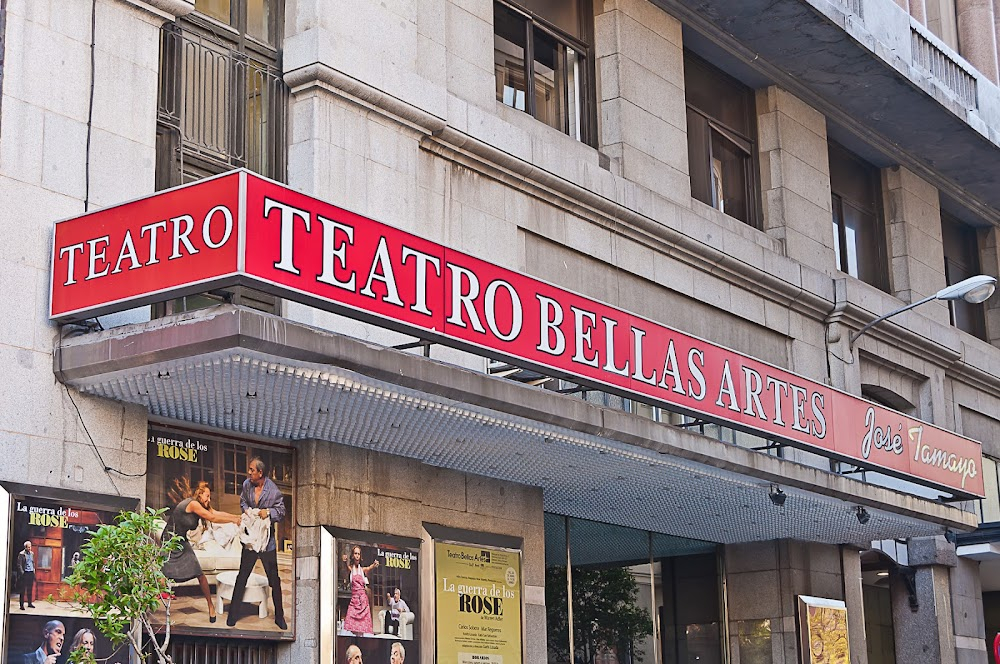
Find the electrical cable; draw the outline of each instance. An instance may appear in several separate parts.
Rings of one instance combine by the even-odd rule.
[[[87,127],[85,162],[85,185],[84,212],[89,211],[90,197],[91,145],[93,123],[93,118],[95,91],[96,65],[96,10],[97,0],[92,0],[91,23],[90,64],[90,84]]]

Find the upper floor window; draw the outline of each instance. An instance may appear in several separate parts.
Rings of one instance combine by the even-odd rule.
[[[756,172],[756,118],[753,90],[689,52],[685,52],[684,70],[687,111],[688,148],[692,196],[747,224],[758,226],[758,190]]]
[[[157,139],[157,187],[162,189],[243,166],[275,180],[285,180],[287,93],[280,71],[280,47],[282,0],[196,0],[196,11],[176,23],[164,26],[161,41]]]
[[[164,25],[161,31],[156,149],[156,189],[164,189],[243,167],[279,181],[285,181],[287,139],[286,135],[288,95],[280,70],[283,0],[195,0],[195,12],[174,23]],[[269,294],[237,286],[224,292],[216,291],[188,296],[153,305],[154,317],[230,302],[270,312],[279,311],[279,300]]]
[[[879,169],[832,141],[829,147],[834,243],[838,269],[880,289],[889,292],[887,261],[886,241],[882,217],[882,193]]]
[[[942,210],[942,237],[946,279],[949,286],[959,282],[967,278],[981,274],[979,255],[979,245],[976,229],[963,223]],[[985,304],[973,304],[960,299],[949,301],[952,325],[981,339],[987,340],[986,327]]]
[[[494,39],[496,99],[507,106],[523,111],[578,140],[593,144],[595,117],[589,31],[586,19],[591,14],[582,0],[526,0],[517,6],[494,2]]]

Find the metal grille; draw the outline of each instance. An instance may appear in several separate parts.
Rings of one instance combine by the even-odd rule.
[[[172,150],[185,180],[198,178],[209,172],[241,166],[281,182],[285,179],[286,153],[286,122],[288,91],[277,67],[257,60],[225,43],[167,24],[161,30],[160,75],[158,101],[158,118],[162,128],[168,128],[173,142]],[[193,162],[196,168],[186,168],[185,160]]]
[[[243,641],[232,639],[213,639],[175,636],[171,641],[170,652],[174,664],[276,664],[276,644],[268,642]]]
[[[977,82],[975,76],[947,53],[931,41],[929,37],[911,25],[911,35],[913,64],[931,74],[939,84],[951,91],[966,108],[972,109],[977,108]]]

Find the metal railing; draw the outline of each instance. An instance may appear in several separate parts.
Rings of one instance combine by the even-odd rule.
[[[277,661],[275,643],[244,641],[229,639],[218,639],[174,636],[170,645],[170,654],[175,664],[273,664]]]
[[[158,101],[158,117],[160,124],[172,130],[180,159],[194,159],[225,167],[244,167],[277,180],[285,180],[288,89],[277,67],[256,60],[247,54],[234,50],[231,45],[168,24],[161,29],[160,74]]]
[[[935,78],[941,85],[952,92],[959,101],[968,109],[974,109],[978,107],[977,84],[975,76],[918,29],[911,25],[912,61],[915,66],[925,71]]]

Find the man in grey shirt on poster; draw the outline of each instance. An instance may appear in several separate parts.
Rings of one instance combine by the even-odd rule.
[[[17,560],[17,573],[20,578],[19,583],[19,591],[20,609],[25,610],[25,597],[27,596],[28,604],[29,608],[35,608],[33,602],[33,595],[35,579],[35,561],[31,543],[30,541],[25,541],[23,550],[18,553]]]
[[[393,595],[387,595],[389,609],[384,615],[384,634],[390,634],[399,635],[399,619],[401,613],[410,611],[407,605],[401,598],[401,590],[397,587]]]
[[[242,548],[240,569],[235,584],[227,621],[227,626],[234,626],[239,618],[237,614],[244,595],[249,577],[258,559],[261,560],[272,594],[272,600],[275,611],[275,624],[283,631],[289,629],[284,618],[281,585],[277,564],[277,557],[275,533],[275,524],[284,518],[286,511],[283,497],[277,485],[267,476],[268,468],[262,459],[255,457],[248,462],[247,478],[244,482],[240,497],[241,509],[244,513],[252,509],[259,510],[260,518],[270,518],[271,526],[268,543],[264,550],[258,553],[246,546]]]

